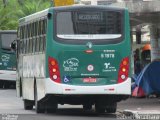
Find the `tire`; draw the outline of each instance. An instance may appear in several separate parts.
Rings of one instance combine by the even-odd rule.
[[[40,102],[39,100],[38,102],[37,89],[37,88],[35,84],[34,91],[34,95],[35,105],[35,109],[36,113],[44,113],[45,111],[45,106],[41,103]]]
[[[2,81],[0,81],[0,88],[3,88],[4,84],[4,82]]]
[[[55,113],[57,111],[58,105],[59,104],[52,104],[51,106],[46,108],[46,112],[49,113]]]
[[[57,102],[55,98],[48,100],[46,104],[46,112],[49,113],[55,113],[57,110],[58,106]]]
[[[10,87],[10,83],[6,81],[3,83],[4,87],[3,85],[4,89],[9,89]]]
[[[20,97],[24,96],[23,95],[22,88],[22,82],[20,78]]]
[[[108,105],[106,109],[107,113],[115,113],[117,108],[117,103],[113,103],[109,105]]]
[[[106,109],[105,110],[104,106],[102,106],[97,103],[96,102],[95,107],[96,113],[100,114],[105,113]]]
[[[33,108],[33,101],[28,100],[24,100],[24,109],[27,110],[32,110]]]
[[[83,107],[84,110],[91,110],[92,109],[92,105],[90,104],[84,104]]]

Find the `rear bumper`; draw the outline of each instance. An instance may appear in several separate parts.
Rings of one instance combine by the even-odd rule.
[[[79,86],[71,85],[61,84],[53,82],[50,78],[48,78],[46,79],[45,90],[46,88],[45,92],[47,92],[44,94],[56,94],[73,95],[88,95],[86,94],[93,95],[106,95],[110,94],[115,95],[130,95],[131,93],[131,78],[128,78],[125,82],[118,84],[109,85],[97,86]]]
[[[9,81],[16,81],[16,71],[10,71],[4,70],[0,70],[0,80]]]

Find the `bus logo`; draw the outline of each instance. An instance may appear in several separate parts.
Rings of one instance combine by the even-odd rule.
[[[110,63],[104,63],[105,67],[105,69],[108,69],[110,65]]]
[[[93,46],[91,42],[89,42],[85,45],[89,48],[93,48],[91,47]]]
[[[4,54],[4,56],[3,54],[1,58],[3,62],[8,62],[10,58],[10,56],[6,54]]]

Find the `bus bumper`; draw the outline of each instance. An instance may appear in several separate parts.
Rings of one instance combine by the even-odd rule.
[[[10,71],[4,70],[0,70],[0,80],[11,81],[16,81],[16,71]]]
[[[118,95],[130,95],[131,93],[131,78],[129,78],[125,81],[122,83],[110,85],[94,86],[84,86],[70,85],[62,84],[53,82],[50,78],[47,78],[46,81],[45,88],[46,93],[44,94],[56,94],[73,95],[88,95],[86,94],[94,95],[94,94],[96,95],[101,94],[105,95],[110,94],[115,95],[113,94]]]

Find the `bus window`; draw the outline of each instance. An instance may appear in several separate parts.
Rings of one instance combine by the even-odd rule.
[[[19,52],[21,55],[23,52],[23,43],[24,42],[20,41],[20,45]]]
[[[35,44],[36,42],[35,46],[36,44],[35,48],[36,46],[35,52],[39,52],[39,21],[37,21],[36,24],[36,29],[35,27],[36,33],[36,37]]]
[[[1,34],[2,50],[3,49],[10,50],[10,46],[11,42],[14,42],[12,41],[16,40],[16,36],[18,35],[14,34]]]
[[[32,26],[32,30],[33,34],[32,35],[33,47],[32,45],[33,48],[32,49],[34,54],[35,50],[35,38],[36,34],[35,29],[35,22],[33,22]]]
[[[43,51],[45,51],[46,41],[46,33],[47,21],[45,18],[43,21]]]
[[[27,43],[26,45],[26,40],[27,39],[23,40],[23,52],[25,55],[26,51],[26,47]]]
[[[43,25],[43,21],[41,19],[39,22],[39,51],[42,52],[43,46],[43,42],[42,33],[43,27],[42,29]]]
[[[32,52],[33,40],[31,39],[29,39],[29,53],[33,53]]]
[[[32,45],[33,49],[32,47],[33,53],[35,53],[35,45],[36,47],[35,38],[34,36],[32,40],[33,40],[33,47]]]
[[[88,40],[92,39],[93,40],[97,39],[106,40],[121,38],[122,36],[122,20],[121,22],[122,16],[120,12],[110,11],[98,11],[94,12],[90,11],[74,11],[72,12],[57,12],[57,18],[56,20],[57,24],[56,30],[57,28],[57,36],[58,38],[68,40],[66,39],[72,40],[77,39],[84,40]]]
[[[25,26],[22,26],[21,29],[20,39],[24,39],[24,34]]]
[[[39,38],[40,37],[36,38],[36,52],[39,52]]]

